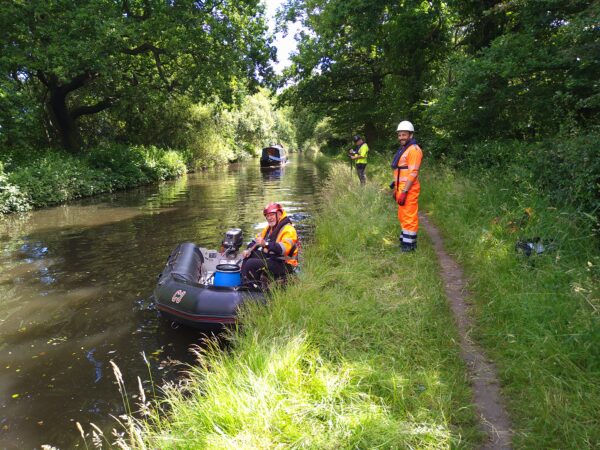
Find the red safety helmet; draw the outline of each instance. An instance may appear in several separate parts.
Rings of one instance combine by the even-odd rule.
[[[264,208],[263,213],[265,216],[270,213],[283,212],[283,210],[282,206],[278,203],[271,202],[273,203],[270,203]]]

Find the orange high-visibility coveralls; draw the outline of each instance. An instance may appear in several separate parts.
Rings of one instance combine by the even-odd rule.
[[[404,152],[400,158],[394,171],[395,189],[395,197],[397,201],[408,180],[414,181],[408,191],[406,200],[403,206],[398,205],[398,218],[402,229],[401,237],[402,245],[415,248],[416,244],[418,228],[418,199],[420,191],[420,184],[418,178],[418,174],[422,159],[422,150],[416,143],[412,143]]]

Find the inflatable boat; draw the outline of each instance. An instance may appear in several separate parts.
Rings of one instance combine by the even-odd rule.
[[[220,250],[211,250],[197,246],[191,242],[180,243],[171,253],[162,272],[159,276],[154,293],[156,306],[163,317],[188,326],[204,329],[236,323],[239,307],[248,302],[264,302],[264,295],[258,287],[241,285],[240,266],[241,258],[237,255],[243,239],[241,229],[232,229],[226,233]]]

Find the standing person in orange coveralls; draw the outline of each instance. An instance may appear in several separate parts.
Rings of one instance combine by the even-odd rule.
[[[411,252],[416,250],[418,226],[418,198],[420,191],[420,186],[418,175],[422,159],[422,151],[414,138],[414,125],[408,121],[401,121],[397,128],[398,140],[401,146],[395,155],[391,166],[393,170],[394,178],[390,186],[394,191],[394,197],[398,205],[398,217],[401,228],[400,242],[402,252]]]

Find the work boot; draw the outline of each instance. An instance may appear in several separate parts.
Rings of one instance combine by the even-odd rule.
[[[408,243],[402,243],[401,248],[401,252],[405,253],[412,252],[416,250],[416,245]]]

